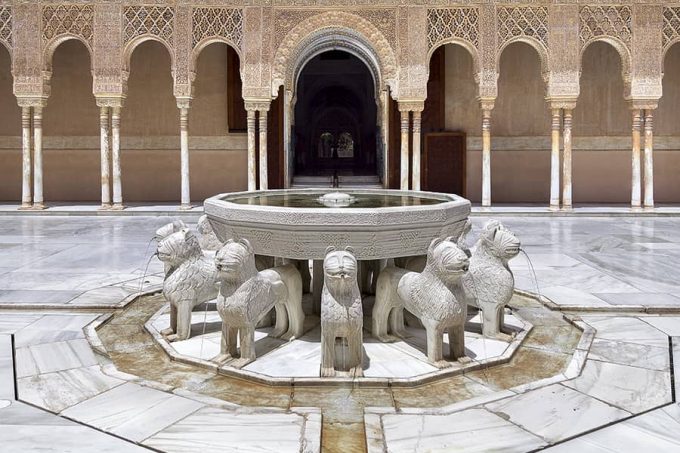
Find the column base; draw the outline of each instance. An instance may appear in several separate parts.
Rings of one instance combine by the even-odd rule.
[[[110,210],[111,208],[111,204],[110,204],[106,203],[108,204],[103,204],[97,209],[100,210]]]
[[[573,210],[573,206],[570,204],[568,205],[562,205],[561,211],[571,211]]]
[[[642,206],[640,205],[631,205],[631,211],[636,212],[642,211]]]
[[[648,211],[653,211],[655,207],[655,205],[653,204],[649,205],[644,205],[643,210]]]
[[[188,210],[190,210],[194,207],[190,204],[181,204],[179,208],[179,209],[183,211]]]
[[[550,204],[549,206],[549,210],[552,211],[559,211],[560,209],[559,203],[557,204]]]
[[[115,203],[109,208],[112,210],[124,210],[126,207],[121,203]]]
[[[44,203],[33,203],[33,205],[29,208],[27,209],[34,210],[42,210],[46,209],[46,205],[45,207]]]
[[[30,202],[22,202],[21,206],[17,209],[20,210],[31,210],[32,208],[32,203]]]

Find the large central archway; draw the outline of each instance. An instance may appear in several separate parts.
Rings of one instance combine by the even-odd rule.
[[[345,50],[328,50],[311,57],[302,68],[297,78],[296,89],[297,98],[294,111],[294,143],[293,162],[294,176],[315,176],[324,177],[337,175],[345,177],[360,176],[374,176],[378,183],[377,150],[378,124],[374,74],[363,60]]]

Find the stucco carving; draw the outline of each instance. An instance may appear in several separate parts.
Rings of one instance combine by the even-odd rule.
[[[370,62],[371,57],[377,61],[382,81],[396,90],[397,63],[394,51],[385,37],[375,26],[365,19],[357,15],[339,11],[328,11],[310,17],[289,31],[279,43],[273,59],[272,76],[272,91],[277,90],[280,85],[293,86],[295,72],[301,62],[314,46],[315,41],[323,40],[327,36],[333,35],[337,45],[354,44],[353,52],[364,46]]]
[[[352,377],[359,377],[363,375],[362,367],[363,355],[363,317],[361,293],[358,284],[358,264],[351,248],[337,251],[335,247],[328,247],[323,264],[324,282],[321,298],[321,377],[331,377],[335,375],[335,344],[336,338],[346,339],[348,348],[346,365]]]
[[[427,30],[428,42],[430,49],[435,48],[442,44],[450,42],[454,39],[459,39],[465,41],[475,48],[479,46],[479,15],[476,7],[461,7],[459,8],[438,8],[428,9],[427,14]]]
[[[221,38],[232,44],[236,49],[240,50],[242,44],[243,30],[243,17],[242,10],[238,8],[197,7],[193,9],[192,16],[192,43],[194,48],[201,43],[212,38]]]
[[[6,45],[8,49],[12,49],[12,11],[10,6],[0,6],[0,42]]]
[[[132,41],[138,42],[137,38],[145,36],[150,36],[163,42],[168,48],[172,52],[175,13],[174,8],[163,6],[125,6],[123,9],[123,43],[126,48],[125,57],[128,62],[132,51],[130,47]]]
[[[505,306],[511,299],[514,289],[514,279],[513,274],[508,265],[508,261],[516,256],[520,250],[520,242],[512,232],[504,227],[499,221],[491,220],[485,226],[471,256],[469,271],[461,280],[468,304],[479,308],[482,312],[482,327],[484,336],[507,338],[501,331],[503,324]]]
[[[246,239],[236,241],[230,240],[217,252],[215,259],[219,282],[219,295],[217,299],[217,309],[223,322],[220,354],[214,360],[220,363],[229,362],[230,366],[241,367],[256,359],[254,332],[259,321],[273,309],[276,309],[276,324],[271,336],[290,339],[299,337],[303,334],[304,314],[301,303],[302,293],[302,282],[300,274],[296,267],[290,264],[258,272],[255,266],[255,258],[252,247]],[[240,359],[236,358],[237,334],[240,339]]]
[[[662,44],[664,52],[673,44],[680,40],[680,6],[675,7],[663,7],[663,25]]]
[[[48,53],[47,60],[51,57],[51,53],[58,44],[65,38],[75,37],[81,39],[90,51],[92,48],[92,44],[94,32],[94,7],[88,4],[82,5],[47,5],[43,7],[42,14],[42,36],[43,44]]]
[[[498,33],[497,44],[500,54],[507,45],[513,42],[522,41],[527,43],[536,49],[539,55],[544,73],[548,70],[549,28],[549,18],[548,7],[544,6],[529,6],[525,7],[497,7],[497,25]]]
[[[205,256],[195,235],[186,228],[171,234],[160,241],[157,248],[157,256],[165,265],[166,272],[163,287],[163,295],[171,306],[171,323],[170,328],[164,331],[170,341],[188,339],[191,331],[191,316],[193,308],[216,297],[218,292],[215,284],[217,277],[215,266],[210,258]],[[168,229],[174,229],[174,225]]]
[[[582,47],[585,47],[591,42],[600,38],[607,37],[617,39],[629,49],[632,38],[632,29],[631,22],[632,16],[631,7],[626,5],[616,6],[586,6],[581,7],[579,14],[580,16],[580,40]]]
[[[469,261],[467,254],[456,245],[453,238],[433,240],[428,250],[427,261],[423,273],[412,272],[396,267],[387,267],[380,273],[377,283],[375,303],[372,314],[372,335],[382,341],[390,341],[395,340],[388,333],[400,336],[405,336],[403,313],[404,308],[419,318],[427,333],[427,355],[430,362],[441,367],[450,366],[448,362],[443,361],[443,335],[448,331],[450,355],[451,360],[470,361],[465,356],[464,333],[467,311],[464,292],[459,282],[468,269]]]

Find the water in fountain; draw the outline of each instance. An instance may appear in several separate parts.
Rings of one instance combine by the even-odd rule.
[[[526,251],[522,248],[520,248],[520,252],[524,255],[529,265],[533,278],[536,290],[536,293],[539,299],[539,301],[543,302],[543,297],[540,291],[538,281],[534,267],[532,262],[529,256]]]

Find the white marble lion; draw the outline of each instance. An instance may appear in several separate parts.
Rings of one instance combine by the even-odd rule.
[[[169,341],[189,339],[191,328],[191,316],[193,308],[218,296],[216,284],[217,273],[213,262],[203,254],[198,241],[194,233],[187,229],[182,229],[160,240],[157,247],[157,256],[165,264],[166,272],[163,288],[163,295],[171,306],[171,313],[170,328],[163,331]]]
[[[480,309],[482,313],[482,329],[484,336],[508,340],[509,336],[502,332],[505,307],[512,297],[514,289],[514,277],[507,262],[519,254],[521,244],[518,238],[500,222],[495,220],[490,220],[484,227],[477,242],[470,259],[470,270],[461,280],[464,291],[467,296],[467,303]]]
[[[433,240],[428,248],[427,261],[424,269],[421,273],[408,271],[397,267],[388,267],[381,272],[378,279],[375,302],[372,314],[372,335],[382,341],[392,341],[396,339],[387,333],[404,336],[403,308],[419,318],[427,333],[427,356],[429,361],[437,366],[449,366],[448,362],[443,361],[443,336],[448,330],[450,359],[465,362],[470,361],[465,355],[465,341],[464,330],[467,312],[465,297],[459,282],[468,269],[469,261],[467,254],[456,245],[451,238]]]
[[[249,242],[243,238],[237,241],[230,240],[216,253],[215,260],[219,284],[219,294],[217,298],[217,309],[222,320],[221,353],[212,360],[221,363],[227,363],[235,367],[245,366],[256,358],[254,334],[259,321],[274,308],[276,312],[276,323],[271,336],[292,339],[302,336],[305,315],[302,309],[302,283],[299,271],[291,264],[276,267],[257,272],[254,253]],[[240,358],[236,360],[237,346],[237,334],[240,339]]]
[[[347,365],[351,376],[358,377],[363,375],[363,343],[362,338],[363,318],[361,294],[357,280],[358,274],[358,268],[357,261],[351,249],[337,250],[333,247],[329,247],[326,251],[326,255],[323,263],[324,281],[321,298],[321,369],[320,373],[322,377],[331,377],[335,375],[334,363],[335,359],[335,338],[346,338],[349,351]]]

